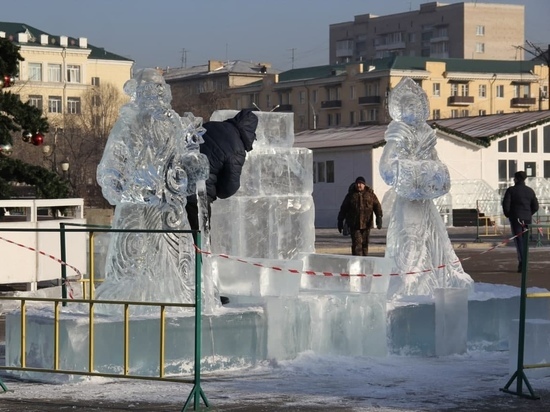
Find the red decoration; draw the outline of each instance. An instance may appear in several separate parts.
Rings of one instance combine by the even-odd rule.
[[[31,140],[31,143],[36,146],[38,146],[42,145],[44,141],[44,137],[42,133],[38,132],[35,134],[34,134]]]

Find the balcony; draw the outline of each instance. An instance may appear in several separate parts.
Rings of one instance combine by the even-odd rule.
[[[359,97],[358,102],[358,104],[363,105],[375,105],[380,104],[381,100],[381,96],[362,96],[364,97]]]
[[[511,99],[511,106],[514,107],[526,107],[531,106],[536,104],[536,99],[534,98],[526,97],[520,98],[519,97]]]
[[[278,112],[292,112],[292,105],[290,104],[282,104],[277,106],[271,111]]]
[[[321,101],[321,109],[341,108],[342,104],[342,101],[340,100],[330,100],[328,101]]]
[[[448,99],[448,105],[462,106],[466,106],[474,103],[474,97],[472,96],[450,96]]]

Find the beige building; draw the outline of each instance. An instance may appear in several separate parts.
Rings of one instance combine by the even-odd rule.
[[[295,69],[278,74],[269,74],[260,81],[230,90],[231,95],[229,109],[250,108],[294,112],[296,133],[305,130],[387,123],[391,120],[388,116],[386,108],[388,92],[404,77],[410,77],[419,83],[426,92],[430,101],[431,119],[453,118],[548,109],[548,66],[532,61],[512,61],[426,58],[399,56],[373,60],[370,64],[356,63]]]
[[[20,96],[21,100],[41,109],[48,119],[50,126],[63,128],[64,114],[80,114],[82,110],[82,96],[89,88],[103,84],[111,84],[121,91],[125,82],[131,78],[133,61],[89,44],[86,37],[74,38],[66,36],[51,35],[28,25],[19,23],[0,22],[0,37],[8,38],[20,47],[20,53],[25,60],[20,63],[19,72],[14,85],[8,90]]]
[[[330,25],[329,33],[330,49],[329,62],[333,64],[364,61],[369,62],[374,59],[392,56],[416,56],[438,58],[454,58],[508,60],[522,59],[523,52],[518,46],[524,46],[524,5],[486,4],[477,1],[451,4],[433,2],[421,4],[418,10],[383,16],[368,14],[354,16],[354,20]]]
[[[228,109],[230,104],[229,99],[231,89],[256,82],[279,71],[273,70],[270,63],[257,63],[239,60],[227,61],[209,60],[207,64],[185,68],[175,68],[164,70],[165,81],[170,85],[173,98],[171,107],[179,113],[190,112],[207,120],[213,111],[220,109]]]

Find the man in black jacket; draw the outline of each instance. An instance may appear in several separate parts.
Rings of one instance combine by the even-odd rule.
[[[517,272],[522,272],[523,252],[523,232],[531,222],[532,216],[538,211],[539,207],[538,200],[533,190],[529,187],[525,185],[525,180],[527,176],[524,171],[517,171],[514,176],[514,186],[508,188],[505,193],[502,203],[503,212],[510,222],[512,233],[515,237],[514,240],[517,248],[518,264]]]
[[[253,149],[253,143],[256,138],[256,130],[258,122],[257,116],[250,109],[243,109],[236,116],[223,122],[213,121],[202,124],[206,131],[202,136],[204,143],[200,144],[200,152],[207,156],[209,163],[209,177],[206,182],[206,189],[208,200],[208,228],[210,219],[210,204],[218,198],[225,199],[230,197],[236,193],[240,187],[240,177],[247,153]],[[197,197],[193,195],[188,197],[186,208],[191,229],[195,230],[199,229]]]

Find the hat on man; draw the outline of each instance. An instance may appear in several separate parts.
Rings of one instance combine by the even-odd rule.
[[[356,184],[358,183],[362,183],[366,185],[366,182],[364,177],[360,176],[356,178],[355,182]]]
[[[526,181],[524,180],[528,177],[527,176],[525,172],[526,171],[518,171],[514,174],[514,178],[518,180],[519,181]]]

